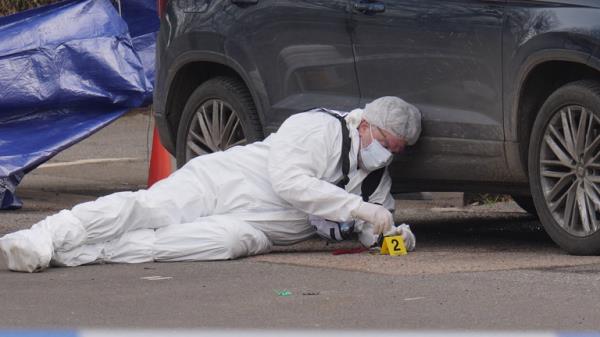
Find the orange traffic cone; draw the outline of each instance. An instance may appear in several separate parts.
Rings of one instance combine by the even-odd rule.
[[[157,130],[155,126],[153,136],[152,149],[150,161],[148,179],[148,187],[152,186],[155,183],[160,180],[169,176],[172,172],[171,165],[171,157],[169,153],[162,145],[159,138]]]

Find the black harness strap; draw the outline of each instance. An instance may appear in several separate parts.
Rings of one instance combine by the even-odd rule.
[[[344,190],[349,181],[350,157],[351,141],[345,118],[336,113],[335,112],[320,108],[315,110],[327,113],[340,121],[342,133],[341,164],[343,177],[336,185]],[[385,168],[382,168],[369,173],[361,185],[361,195],[364,201],[368,201],[369,197],[373,194],[379,185],[383,177],[383,173],[385,172]]]
[[[328,111],[323,109],[323,111],[336,118],[340,121],[342,134],[341,163],[343,177],[336,185],[344,190],[349,181],[348,177],[350,165],[350,158],[349,160],[351,145],[351,141],[345,118],[333,112]]]
[[[363,201],[367,202],[371,196],[375,191],[380,184],[383,177],[385,170],[385,166],[372,172],[368,174],[366,178],[363,181],[361,187],[361,194]]]

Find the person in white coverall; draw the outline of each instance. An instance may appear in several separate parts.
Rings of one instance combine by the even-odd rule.
[[[262,141],[195,158],[173,174],[146,190],[115,193],[52,215],[27,229],[5,235],[0,240],[0,251],[10,270],[28,272],[41,271],[50,265],[73,266],[97,262],[116,263],[137,263],[155,261],[187,261],[222,260],[267,253],[273,245],[288,245],[304,240],[316,233],[308,218],[339,222],[355,221],[360,240],[366,245],[372,245],[381,233],[396,231],[406,235],[410,249],[414,248],[414,237],[408,227],[393,228],[394,201],[390,194],[391,180],[386,169],[373,192],[361,197],[361,184],[370,173],[389,165],[393,153],[401,153],[405,145],[413,145],[418,139],[421,128],[421,115],[417,108],[396,97],[383,97],[347,114],[325,109],[316,109],[289,117],[276,132]]]

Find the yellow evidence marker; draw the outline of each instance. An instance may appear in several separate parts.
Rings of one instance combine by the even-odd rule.
[[[407,251],[405,245],[403,237],[400,235],[396,236],[389,236],[384,238],[383,243],[381,247],[380,253],[383,255],[399,256],[400,255],[407,255]]]

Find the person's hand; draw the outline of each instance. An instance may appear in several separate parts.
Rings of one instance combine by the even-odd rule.
[[[379,235],[390,230],[392,226],[393,222],[393,217],[392,213],[383,206],[370,203],[366,202],[362,202],[358,208],[358,209],[353,212],[355,216],[373,225],[373,234]]]
[[[416,237],[412,232],[409,225],[403,223],[400,226],[394,227],[389,231],[384,233],[385,236],[389,236],[402,235],[404,242],[407,251],[413,251],[416,246]]]

